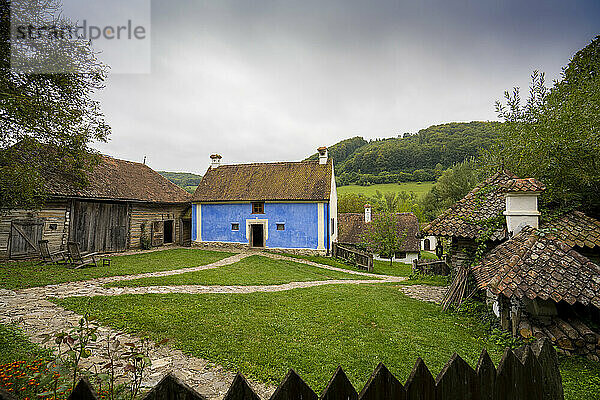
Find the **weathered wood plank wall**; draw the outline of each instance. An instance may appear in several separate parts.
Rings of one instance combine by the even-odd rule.
[[[44,224],[42,236],[42,240],[48,240],[50,251],[63,250],[68,239],[69,230],[70,210],[69,204],[67,200],[53,200],[46,203],[41,210],[25,210],[21,209],[4,211],[0,213],[0,258],[8,258],[8,248],[11,229],[11,221],[22,219],[41,219]]]
[[[190,206],[186,204],[178,204],[174,205],[164,204],[152,204],[132,203],[131,207],[130,222],[129,248],[134,249],[141,247],[141,230],[142,224],[146,224],[146,234],[150,235],[150,224],[155,221],[161,221],[174,220],[173,243],[182,244],[181,239],[181,226],[180,228],[181,219]]]

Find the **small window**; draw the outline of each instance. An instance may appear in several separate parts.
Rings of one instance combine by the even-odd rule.
[[[395,258],[397,259],[401,259],[406,258],[406,252],[396,252],[395,254]]]
[[[239,223],[231,223],[231,230],[234,231],[239,231]]]
[[[52,230],[57,230],[57,225],[56,223],[52,223],[50,224],[49,225],[49,229]]]
[[[331,218],[331,231],[333,235],[335,232],[335,218]]]
[[[283,223],[277,223],[276,225],[276,229],[279,231],[281,231],[285,230],[285,224]]]
[[[264,203],[262,202],[253,202],[252,205],[252,214],[264,214]]]

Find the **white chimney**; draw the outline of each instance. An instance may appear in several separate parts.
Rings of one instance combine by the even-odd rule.
[[[220,162],[222,157],[218,154],[213,154],[209,157],[211,158],[211,163],[210,167],[212,168],[216,168],[220,166]]]
[[[372,219],[371,216],[371,214],[372,208],[370,204],[365,204],[364,207],[364,219],[366,223],[370,223]]]
[[[317,149],[319,154],[319,164],[326,164],[328,159],[328,154],[327,147],[323,146]]]
[[[545,187],[542,183],[533,178],[525,179],[514,179],[508,182],[506,189],[505,201],[506,207],[504,213],[508,231],[510,237],[519,233],[524,226],[539,227],[539,219],[541,214],[538,210],[538,197]]]

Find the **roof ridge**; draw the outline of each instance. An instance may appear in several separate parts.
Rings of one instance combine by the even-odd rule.
[[[272,165],[292,164],[309,163],[319,163],[319,160],[301,160],[299,161],[285,161],[265,162],[243,163],[226,164],[222,164],[214,169],[225,167],[251,166]],[[331,160],[328,160],[328,164],[329,162]],[[208,169],[213,169],[212,167]]]

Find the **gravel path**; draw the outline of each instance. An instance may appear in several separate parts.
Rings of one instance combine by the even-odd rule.
[[[446,286],[413,285],[412,285],[408,286],[403,286],[398,289],[408,296],[415,299],[427,302],[433,302],[431,303],[441,304],[443,300],[445,294],[447,290]]]
[[[60,297],[161,293],[236,293],[273,292],[333,284],[376,284],[402,281],[407,278],[372,274],[348,270],[269,253],[244,252],[207,265],[196,267],[134,275],[99,278],[86,281],[51,285],[14,291],[0,289],[0,323],[19,326],[34,343],[41,343],[40,335],[68,329],[76,325],[81,316],[47,301],[46,297]],[[142,278],[166,276],[216,268],[234,263],[253,254],[258,254],[275,259],[284,259],[332,270],[374,278],[365,280],[334,280],[286,283],[281,285],[255,286],[204,286],[198,285],[107,288],[102,285],[112,282]],[[202,359],[189,356],[167,345],[151,349],[150,357],[153,363],[150,372],[143,385],[148,388],[153,386],[168,372],[172,372],[182,380],[211,400],[222,399],[236,374]],[[119,333],[123,342],[139,342],[140,338],[106,327],[101,327],[99,333],[102,338]],[[251,385],[263,399],[268,399],[276,388],[250,381]],[[107,361],[100,356],[94,355],[85,361],[89,363],[103,364]],[[52,346],[51,340],[45,346]],[[93,349],[93,354],[99,353]]]

